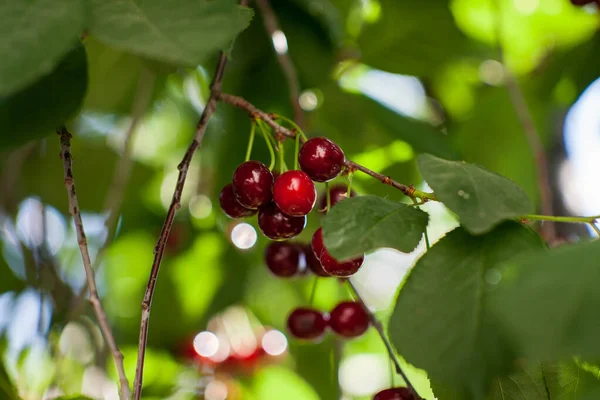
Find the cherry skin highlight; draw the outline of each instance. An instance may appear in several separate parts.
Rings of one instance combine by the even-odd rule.
[[[278,208],[276,204],[272,202],[260,208],[258,215],[258,224],[261,231],[267,238],[274,240],[284,240],[293,238],[302,232],[306,224],[306,217],[292,217],[285,214]]]
[[[362,265],[364,260],[364,256],[354,259],[342,262],[338,261],[329,253],[324,246],[321,255],[320,260],[324,271],[332,276],[341,277],[348,277],[354,274],[359,270]]]
[[[313,235],[311,243],[311,247],[315,256],[319,261],[324,248],[322,232],[322,228],[318,228]]]
[[[257,161],[246,161],[238,166],[233,175],[233,191],[238,202],[243,206],[247,208],[256,209],[272,200],[272,196],[273,176],[270,170],[263,164]]]
[[[314,206],[317,194],[314,184],[308,175],[302,171],[292,170],[284,173],[275,180],[273,191],[273,200],[284,213],[290,216],[303,216],[308,214]]]
[[[288,330],[295,338],[306,340],[319,340],[324,334],[328,324],[324,314],[316,310],[308,308],[297,308],[288,316],[287,325]]]
[[[343,152],[339,146],[329,139],[322,137],[316,137],[309,140],[302,145],[298,156],[298,160],[301,168],[313,181],[324,182],[334,179],[341,171],[345,162],[345,157]]]
[[[397,387],[383,390],[377,393],[373,398],[373,400],[416,400],[416,398],[412,391],[406,387]]]
[[[341,201],[346,199],[347,195],[348,187],[345,185],[340,184],[336,184],[329,188],[330,198],[330,206],[332,207]],[[322,212],[327,212],[327,198],[326,193],[323,193],[319,206],[319,210]],[[351,191],[350,197],[355,197],[356,193],[352,190]]]
[[[330,312],[330,328],[339,335],[346,338],[354,338],[360,336],[368,329],[370,321],[367,313],[361,303],[348,301],[340,303]]]
[[[272,242],[267,247],[265,251],[265,260],[268,268],[275,276],[282,277],[290,277],[296,275],[299,270],[300,250],[298,246],[292,243],[284,242]]]
[[[251,216],[257,213],[257,210],[249,209],[241,205],[237,200],[233,192],[233,188],[232,184],[227,184],[220,192],[219,200],[220,206],[224,213],[228,216],[232,218],[237,219]]]

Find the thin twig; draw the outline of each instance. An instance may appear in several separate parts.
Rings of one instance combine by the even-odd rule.
[[[115,167],[111,184],[105,202],[104,210],[107,214],[104,225],[107,235],[106,240],[98,251],[93,264],[93,269],[97,273],[105,252],[113,240],[119,213],[124,197],[130,175],[132,164],[131,152],[134,135],[141,120],[151,100],[156,76],[154,73],[143,67],[140,75],[133,104],[130,123],[125,134],[122,150],[122,154]],[[83,298],[88,287],[86,282],[79,292],[79,299]],[[77,315],[80,309],[79,303],[73,306],[73,315]]]
[[[69,201],[69,209],[74,221],[79,246],[82,258],[90,293],[89,300],[95,312],[100,328],[114,359],[119,378],[120,396],[121,400],[128,400],[130,397],[130,390],[123,363],[123,356],[118,347],[115,340],[100,299],[97,290],[86,238],[77,198],[72,166],[72,159],[70,149],[71,135],[67,129],[63,126],[56,131],[60,136],[61,151],[60,156],[63,161],[64,173],[64,181]]]
[[[300,96],[299,82],[296,70],[287,50],[283,51],[275,47],[274,39],[278,34],[285,35],[280,28],[278,20],[268,0],[254,0],[262,15],[265,28],[271,39],[277,58],[279,64],[285,76],[287,83],[289,92],[290,102],[293,108],[294,116],[294,121],[302,128],[304,128],[304,112],[299,102]]]
[[[515,76],[505,62],[504,56],[504,52],[502,44],[504,36],[504,26],[502,22],[502,6],[498,0],[495,1],[496,13],[496,36],[500,63],[504,66],[505,80],[510,99],[516,114],[521,124],[530,148],[534,155],[536,167],[537,181],[540,193],[541,209],[542,214],[549,215],[553,215],[553,196],[549,168],[546,153],[535,124],[524,94]],[[556,231],[554,223],[543,223],[541,229],[541,235],[548,243],[552,243],[556,241]]]
[[[154,257],[146,290],[142,303],[142,308],[136,374],[134,384],[134,399],[138,400],[141,398],[144,363],[147,341],[151,304],[161,263],[165,248],[174,220],[176,212],[181,206],[181,198],[187,175],[194,153],[200,146],[209,121],[216,108],[217,95],[221,89],[221,83],[227,61],[226,53],[221,53],[211,87],[211,94],[197,125],[195,135],[178,167],[179,173],[173,196],[158,241],[154,250]]]
[[[348,284],[354,293],[355,297],[361,304],[367,313],[371,322],[371,323],[378,333],[386,348],[390,359],[393,363],[396,371],[403,379],[409,389],[413,392],[417,399],[421,399],[421,398],[407,376],[402,369],[392,345],[389,340],[381,323],[373,313],[369,309],[350,279],[348,279]]]

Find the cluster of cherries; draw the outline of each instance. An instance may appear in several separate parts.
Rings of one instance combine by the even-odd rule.
[[[338,145],[323,136],[307,140],[302,146],[298,155],[299,170],[291,170],[280,174],[273,174],[267,166],[257,161],[247,161],[238,166],[234,173],[232,182],[224,187],[220,194],[220,207],[230,217],[236,219],[248,217],[258,214],[258,225],[262,233],[273,242],[268,245],[265,252],[265,260],[268,268],[275,276],[287,278],[309,271],[321,277],[333,276],[343,279],[355,274],[363,264],[364,255],[354,259],[341,261],[334,258],[324,246],[322,228],[317,229],[310,244],[295,243],[288,241],[301,233],[306,224],[306,216],[314,207],[318,196],[314,182],[327,182],[337,177],[343,170],[345,163],[344,153]],[[329,328],[342,338],[354,338],[363,334],[370,325],[369,315],[360,302],[347,301],[339,304],[329,313],[323,313],[315,309],[303,307],[293,310],[287,320],[288,331],[298,339],[315,341],[321,339]],[[344,185],[334,185],[322,200],[320,210],[324,212],[348,196],[348,188]],[[411,400],[416,399],[408,388],[390,388],[375,394],[374,400]],[[302,259],[306,264],[307,269],[302,267]]]

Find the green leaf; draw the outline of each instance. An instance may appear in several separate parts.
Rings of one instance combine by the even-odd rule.
[[[85,396],[79,395],[76,395],[72,396],[62,396],[54,399],[57,400],[93,400],[90,398]]]
[[[487,232],[501,221],[532,213],[533,207],[529,199],[522,189],[508,179],[472,164],[445,160],[429,155],[421,155],[418,160],[419,167],[424,178],[442,202],[459,216],[462,224],[468,231],[474,234],[482,234]]]
[[[0,150],[20,145],[30,140],[40,138],[53,132],[58,125],[62,124],[79,109],[87,87],[87,67],[85,51],[82,46],[78,46],[66,56],[51,74],[43,78],[32,86],[19,93],[7,98],[0,99],[0,125],[4,128],[0,137]]]
[[[428,216],[425,212],[405,204],[370,195],[347,199],[335,205],[327,215],[323,222],[324,243],[329,252],[338,259],[348,259],[382,247],[389,247],[405,252],[410,252],[418,245],[427,226]]]
[[[600,356],[598,341],[600,334],[597,311],[600,306],[600,293],[597,287],[597,283],[600,276],[600,242],[595,241],[562,247],[546,253],[535,255],[511,264],[503,271],[500,283],[491,300],[491,305],[524,355],[543,360],[552,360],[571,355],[578,355],[584,358],[593,359]]]
[[[380,69],[395,73],[423,76],[432,76],[438,72],[440,64],[468,55],[474,54],[471,43],[456,26],[447,0],[412,1],[408,0],[380,0],[381,10],[375,17],[379,18],[373,23],[365,26],[359,40],[362,62]]]
[[[131,0],[91,0],[92,14],[89,30],[98,40],[114,47],[156,60],[181,66],[196,66],[216,51],[227,48],[236,35],[247,27],[253,15],[251,8],[237,6],[237,1],[231,0],[210,1],[204,0],[180,0],[172,1],[167,4],[160,0],[135,1]]]
[[[524,370],[504,378],[495,378],[492,385],[492,390],[487,400],[550,400],[555,398],[551,397],[547,386],[547,378],[544,373],[544,368],[540,363],[535,363]]]
[[[0,97],[22,90],[40,78],[52,72],[56,66],[78,41],[84,28],[85,12],[85,5],[83,0],[41,0],[17,1],[5,0],[0,2],[0,15],[2,19],[0,26],[0,52],[2,59],[0,66]]]
[[[542,248],[541,240],[533,231],[514,222],[507,222],[486,235],[473,236],[461,228],[457,228],[433,246],[416,264],[402,288],[389,325],[390,338],[401,355],[409,362],[427,371],[431,379],[468,393],[476,398],[482,398],[494,376],[509,371],[513,354],[487,305],[490,286],[487,282],[496,280],[498,266],[508,259],[525,252]]]

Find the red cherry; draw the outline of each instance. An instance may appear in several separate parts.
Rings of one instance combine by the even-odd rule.
[[[307,267],[312,271],[315,275],[323,277],[328,277],[329,275],[324,271],[320,261],[315,255],[312,249],[312,245],[304,245],[303,250],[305,257]]]
[[[233,191],[238,202],[243,206],[247,208],[255,209],[271,201],[272,197],[273,176],[270,170],[263,164],[257,161],[246,161],[238,166],[233,175]]]
[[[315,205],[317,193],[314,184],[307,174],[301,171],[295,170],[284,172],[280,177],[275,180],[273,191],[273,197],[274,201],[281,210],[288,215],[293,216],[303,216],[309,213]]]
[[[320,260],[324,271],[330,275],[338,277],[348,277],[352,275],[358,271],[362,265],[364,260],[364,256],[354,259],[342,262],[340,262],[333,257],[327,250],[324,246],[321,255]]]
[[[319,261],[324,248],[324,246],[322,232],[322,228],[318,228],[313,235],[311,243],[311,247],[315,256]]]
[[[403,387],[398,387],[394,388],[386,389],[377,393],[373,398],[373,400],[416,400],[416,396],[414,394],[409,388]]]
[[[248,209],[240,204],[235,197],[233,192],[233,188],[232,184],[228,184],[220,191],[219,201],[221,208],[226,215],[230,217],[235,219],[247,217],[251,216],[256,214],[257,210]]]
[[[338,176],[344,166],[345,158],[344,154],[340,147],[332,141],[323,137],[316,137],[309,140],[302,145],[298,157],[299,163],[301,168],[313,181],[324,182],[331,180]]]
[[[260,229],[265,236],[273,240],[281,240],[290,239],[301,233],[306,223],[306,216],[298,217],[292,217],[285,214],[279,209],[275,203],[270,203],[260,208],[258,215],[258,224]]]
[[[368,329],[370,321],[367,313],[361,303],[348,301],[340,303],[330,312],[330,326],[337,334],[346,338],[352,338],[360,336]]]
[[[316,310],[308,308],[297,308],[288,316],[287,325],[288,331],[296,338],[308,340],[317,340],[323,336],[328,325],[326,317],[320,312]]]
[[[299,267],[300,253],[301,249],[297,245],[286,242],[272,242],[267,247],[265,251],[265,258],[267,266],[274,275],[280,277],[290,277],[298,273]]]
[[[347,192],[348,188],[346,185],[339,184],[331,186],[329,190],[330,196],[330,206],[332,207],[341,201],[347,198]],[[322,198],[320,202],[320,206],[319,210],[323,212],[327,212],[327,200],[326,193],[323,193]],[[355,197],[356,193],[352,190],[351,191],[350,197]]]
[[[571,0],[571,3],[576,6],[583,6],[597,1],[595,0]]]

